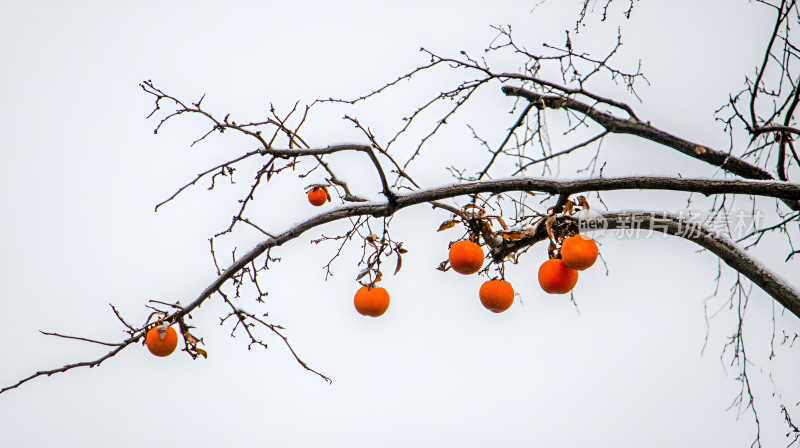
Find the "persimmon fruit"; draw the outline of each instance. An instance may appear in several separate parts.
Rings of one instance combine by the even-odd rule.
[[[466,240],[455,242],[451,247],[449,253],[449,261],[452,268],[457,272],[464,275],[474,274],[480,270],[484,261],[484,253],[482,248],[476,243]]]
[[[500,313],[506,311],[513,304],[514,298],[514,292],[513,288],[509,282],[502,280],[490,280],[483,283],[479,291],[479,295],[481,302],[485,308],[495,313]]]
[[[561,247],[561,255],[564,262],[568,267],[577,270],[584,270],[592,266],[595,262],[598,256],[598,249],[594,240],[588,237],[578,234],[576,234],[564,240]]]
[[[176,330],[171,327],[167,327],[163,334],[160,330],[158,325],[150,329],[146,334],[145,343],[151,353],[156,356],[163,357],[168,356],[174,352],[178,343],[178,336]]]
[[[578,271],[567,266],[562,259],[549,259],[540,266],[538,273],[538,278],[541,288],[546,292],[550,294],[565,294],[571,291],[576,285],[578,278]]]
[[[327,202],[328,198],[328,194],[325,188],[320,186],[314,186],[308,193],[308,200],[312,205],[317,206],[321,206]]]
[[[389,306],[390,298],[388,293],[385,288],[374,286],[362,286],[356,293],[354,299],[354,304],[357,311],[364,316],[378,317],[384,314],[387,310]]]

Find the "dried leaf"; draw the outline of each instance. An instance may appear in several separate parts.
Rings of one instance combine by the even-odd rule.
[[[394,275],[396,275],[401,268],[402,266],[402,260],[401,253],[399,250],[395,253],[397,253],[397,259],[396,268],[394,272]]]
[[[578,197],[578,204],[586,210],[589,210],[590,208],[589,204],[585,196],[582,195]]]
[[[382,272],[380,271],[378,271],[375,279],[372,284],[374,285],[375,283],[379,282],[382,278]]]
[[[331,202],[332,199],[330,194],[327,188],[323,188],[326,194],[327,200],[327,202]]]
[[[183,334],[184,338],[188,344],[196,345],[201,341],[195,337],[190,333],[186,330]]]
[[[501,231],[496,233],[502,237],[502,238],[510,240],[517,240],[525,238],[530,235],[528,233],[521,231]]]
[[[496,218],[499,223],[504,230],[507,230],[508,228],[508,227],[502,218],[498,216],[497,218]]]
[[[436,269],[440,271],[445,272],[448,270],[449,270],[448,261],[449,260],[445,260],[438,265]]]
[[[564,211],[564,215],[569,214],[571,215],[574,214],[574,205],[573,201],[569,200],[567,200],[563,207]]]
[[[449,220],[441,224],[437,231],[441,231],[454,227],[459,221],[457,220]]]
[[[468,209],[472,208],[477,209],[477,213],[479,217],[481,217],[486,213],[484,209],[480,207],[475,204],[466,204],[468,205],[464,206],[462,210],[466,213],[468,212]]]
[[[552,227],[555,222],[556,218],[555,216],[550,216],[546,219],[545,224],[546,230],[548,235],[553,243],[554,244],[556,240],[554,234]]]
[[[207,353],[205,350],[198,348],[195,349],[195,350],[198,354],[202,356],[206,359],[207,359]]]
[[[359,280],[368,274],[369,270],[369,268],[366,268],[360,272],[359,273],[357,276],[356,280],[358,281]]]

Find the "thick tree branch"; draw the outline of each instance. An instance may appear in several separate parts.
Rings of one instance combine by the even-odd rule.
[[[755,136],[766,133],[775,132],[791,133],[793,134],[800,135],[800,129],[785,125],[768,125],[752,129],[752,134]],[[800,89],[797,91],[800,92]]]
[[[778,277],[730,239],[722,235],[713,232],[706,227],[662,211],[622,211],[603,214],[596,224],[600,229],[636,232],[643,230],[659,232],[683,238],[697,244],[713,253],[734,269],[749,279],[793,314],[800,318],[800,293],[784,280]],[[544,221],[540,221],[530,235],[522,239],[506,241],[496,247],[492,254],[494,260],[499,261],[514,252],[542,241],[548,240],[549,236],[545,228]],[[575,220],[570,217],[565,219]]]
[[[547,95],[517,87],[505,86],[501,89],[506,95],[523,97],[546,108],[563,108],[582,113],[602,126],[608,131],[613,133],[634,135],[667,146],[692,157],[718,167],[743,178],[767,180],[775,178],[767,171],[731,155],[678,137],[656,128],[649,124],[633,119],[625,119],[616,117],[608,113],[597,110],[593,106],[571,98],[557,95]],[[794,210],[800,209],[800,204],[796,199],[793,203],[786,203]]]
[[[609,229],[630,229],[634,225],[641,229],[653,230],[680,237],[698,244],[716,255],[731,267],[746,277],[772,297],[793,314],[800,317],[800,293],[785,281],[777,276],[728,238],[724,236],[716,234],[703,226],[687,222],[679,217],[663,212],[622,212],[604,214]]]
[[[464,195],[483,193],[500,193],[512,191],[536,191],[557,195],[568,195],[589,191],[602,191],[636,189],[681,191],[701,193],[706,195],[727,193],[745,194],[797,200],[800,196],[800,185],[774,181],[718,180],[704,179],[683,179],[652,177],[630,177],[626,178],[608,178],[566,181],[532,178],[521,178],[487,181],[469,182],[397,196],[395,204],[375,203],[346,206],[314,217],[282,233],[259,244],[229,267],[194,300],[182,310],[167,318],[173,322],[199,306],[228,280],[238,272],[270,248],[282,245],[298,237],[307,231],[324,224],[346,218],[357,216],[371,215],[376,217],[387,216],[398,210],[411,206]]]
[[[683,179],[648,177],[629,177],[625,178],[590,179],[567,181],[531,178],[468,182],[396,196],[394,203],[372,203],[344,206],[311,218],[259,244],[221,273],[195,300],[166,317],[166,321],[174,324],[200,306],[226,283],[267,251],[297,238],[307,231],[327,223],[356,216],[390,216],[400,209],[426,203],[457,213],[458,209],[436,202],[437,200],[481,193],[500,193],[514,191],[539,191],[563,198],[580,192],[640,189],[695,192],[707,195],[729,193],[756,195],[786,199],[800,199],[800,185],[774,181]],[[665,212],[606,213],[605,218],[609,229],[622,228],[622,224],[636,220],[643,229],[650,229],[686,238],[716,254],[729,265],[750,279],[795,315],[800,317],[800,294],[763,267],[732,242],[698,226],[690,226],[693,232],[686,232],[688,224]],[[21,380],[13,385],[0,389],[0,393],[13,389],[35,378],[54,374],[85,366],[93,367],[114,356],[128,346],[142,338],[144,329],[137,329],[114,349],[96,360],[71,364],[52,370],[40,371]],[[536,230],[530,239],[514,241],[518,250],[545,239],[544,233]]]

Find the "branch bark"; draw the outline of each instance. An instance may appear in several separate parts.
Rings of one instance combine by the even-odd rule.
[[[590,118],[602,126],[608,131],[613,133],[634,135],[667,146],[696,159],[721,168],[733,174],[747,179],[766,180],[774,179],[771,173],[757,166],[722,151],[717,150],[681,138],[656,128],[648,123],[642,122],[634,118],[623,119],[596,109],[592,105],[564,96],[543,94],[518,87],[505,86],[501,89],[506,95],[522,97],[543,107],[556,109],[563,108],[579,112]],[[792,210],[800,210],[800,200],[796,199],[784,201]]]
[[[274,237],[260,243],[225,270],[192,302],[164,319],[173,324],[200,306],[229,280],[268,250],[297,238],[307,231],[327,223],[355,216],[389,216],[404,208],[425,203],[457,213],[456,209],[435,201],[452,197],[482,193],[499,193],[513,191],[537,191],[565,197],[579,192],[637,189],[684,191],[708,194],[736,193],[797,200],[800,196],[800,185],[774,181],[687,179],[648,177],[629,177],[623,178],[593,179],[562,181],[548,179],[526,178],[471,182],[420,191],[404,195],[395,195],[395,203],[370,203],[345,206],[311,218]],[[705,228],[693,224],[691,233],[686,232],[688,223],[666,212],[620,212],[604,214],[608,229],[627,228],[622,226],[636,220],[643,229],[650,229],[685,238],[711,251],[733,268],[744,275],[796,316],[800,317],[800,294],[787,283],[779,278],[728,239],[717,235]],[[103,356],[93,361],[74,363],[55,369],[37,372],[10,386],[0,389],[0,394],[41,376],[47,376],[84,366],[95,367],[144,337],[143,329],[139,329]],[[528,240],[512,242],[521,248],[532,245],[546,238],[542,232],[535,232]]]
[[[557,195],[568,195],[589,191],[602,191],[636,189],[684,191],[701,193],[706,195],[727,193],[746,194],[796,200],[800,197],[800,185],[776,181],[718,180],[706,179],[679,179],[664,177],[627,177],[561,181],[548,179],[526,178],[470,182],[412,193],[405,195],[397,195],[394,204],[384,203],[361,204],[343,207],[314,217],[274,237],[262,242],[231,265],[192,302],[168,318],[172,322],[194,310],[238,272],[270,248],[282,245],[298,237],[309,230],[327,223],[354,216],[388,216],[401,209],[415,205],[463,195],[483,193],[499,193],[511,191],[536,191]],[[800,318],[800,307],[794,312]]]
[[[745,276],[797,317],[800,317],[800,293],[787,282],[779,277],[725,236],[715,234],[706,227],[687,222],[674,215],[663,212],[621,212],[604,214],[609,229],[629,229],[630,223],[636,223],[640,229],[654,230],[667,234],[680,237],[693,242],[715,254],[731,267]]]

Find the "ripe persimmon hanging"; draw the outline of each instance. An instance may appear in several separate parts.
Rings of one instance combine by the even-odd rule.
[[[480,270],[484,261],[484,254],[483,250],[477,243],[465,240],[454,243],[451,247],[449,253],[449,261],[452,268],[457,272],[464,275],[474,274]]]
[[[562,259],[567,266],[576,270],[584,270],[592,266],[595,262],[598,256],[598,249],[596,244],[593,239],[579,234],[576,234],[564,240],[561,247],[561,253]]]
[[[308,193],[308,200],[312,205],[317,206],[321,206],[328,201],[328,195],[327,191],[324,187],[320,186],[314,186]]]
[[[384,314],[388,309],[390,300],[388,292],[384,288],[375,286],[362,286],[356,293],[354,299],[354,304],[357,311],[364,316],[378,317]]]
[[[549,259],[540,266],[538,273],[538,278],[540,285],[544,291],[550,294],[565,294],[571,291],[577,283],[578,277],[578,271],[570,268],[560,259]]]
[[[489,310],[495,313],[500,313],[506,311],[513,304],[514,298],[514,292],[513,288],[509,282],[502,280],[490,280],[483,283],[479,291],[479,297],[484,307]]]
[[[176,330],[170,326],[165,328],[163,325],[159,325],[152,328],[146,333],[145,342],[148,349],[153,355],[161,357],[168,356],[174,352],[178,343],[178,336]]]

